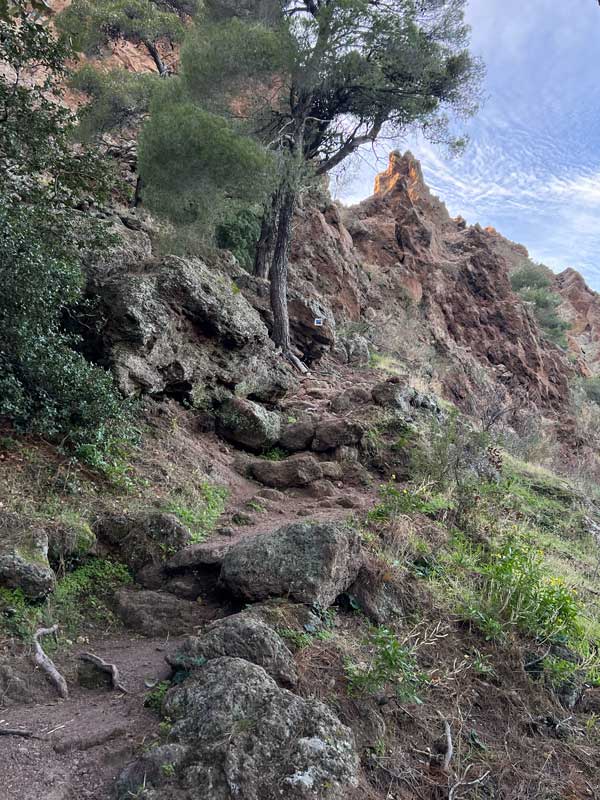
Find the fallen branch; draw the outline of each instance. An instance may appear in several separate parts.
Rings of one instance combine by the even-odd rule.
[[[120,675],[117,667],[113,664],[106,662],[101,658],[91,653],[83,653],[78,657],[82,660],[91,663],[98,668],[110,675],[113,688],[123,693],[127,693],[127,690],[120,681]]]
[[[50,680],[56,688],[61,698],[68,699],[69,694],[67,684],[64,678],[57,669],[53,662],[45,653],[39,641],[42,636],[53,634],[58,630],[58,624],[50,628],[41,628],[36,631],[33,637],[34,649],[34,658],[35,662],[47,675]]]
[[[41,738],[36,736],[33,732],[25,730],[5,728],[0,728],[0,736],[10,736],[26,738]]]
[[[457,792],[461,789],[480,784],[489,776],[490,772],[489,770],[476,779],[467,781],[466,778],[471,766],[470,764],[465,771],[463,778],[458,781],[454,786],[449,789],[448,800],[454,800]]]
[[[446,742],[446,748],[443,759],[442,765],[442,769],[444,773],[448,774],[450,767],[450,763],[453,756],[453,744],[450,725],[445,719],[444,722],[444,726]]]

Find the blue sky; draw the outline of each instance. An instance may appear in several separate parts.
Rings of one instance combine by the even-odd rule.
[[[450,159],[443,151],[423,141],[411,140],[396,143],[400,149],[410,148],[421,161],[428,184],[447,204],[452,215],[462,214],[469,222],[492,226],[511,239],[526,245],[534,259],[542,261],[558,272],[569,265],[581,271],[591,286],[600,292],[600,8],[595,0],[469,0],[468,18],[472,28],[472,50],[486,61],[485,102],[477,117],[466,125],[471,141],[465,155]],[[371,194],[374,174],[385,166],[387,153],[394,143],[387,142],[375,152],[364,153],[335,191],[344,202],[354,202]]]

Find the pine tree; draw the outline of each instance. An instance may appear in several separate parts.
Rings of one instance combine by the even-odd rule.
[[[271,278],[271,305],[274,319],[273,338],[285,355],[293,360],[287,312],[287,275],[293,216],[298,197],[312,181],[333,169],[359,149],[384,135],[396,138],[417,127],[433,140],[458,148],[462,142],[451,134],[447,113],[465,117],[476,111],[481,65],[468,52],[469,30],[464,21],[465,0],[295,0],[291,2],[241,4],[238,10],[227,0],[209,0],[208,9],[185,38],[181,56],[181,77],[178,102],[215,115],[237,136],[255,141],[273,156],[279,177],[267,202],[257,252],[256,273]],[[197,159],[197,177],[203,172]]]

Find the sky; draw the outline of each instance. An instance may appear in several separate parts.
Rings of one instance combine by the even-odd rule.
[[[484,104],[475,118],[463,126],[471,140],[464,155],[452,158],[442,150],[422,140],[411,138],[394,143],[399,150],[410,149],[421,162],[428,185],[447,205],[452,216],[461,215],[471,224],[493,225],[503,235],[527,246],[532,257],[558,272],[569,266],[580,270],[590,286],[600,292],[600,8],[596,0],[469,0],[467,16],[472,29],[472,51],[483,58],[487,69],[484,87]],[[372,194],[374,174],[386,166],[387,152],[395,147],[389,140],[374,151],[364,152],[346,176],[333,189],[343,202],[352,203]]]

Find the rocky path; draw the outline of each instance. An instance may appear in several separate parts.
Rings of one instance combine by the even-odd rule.
[[[115,611],[132,634],[86,643],[85,649],[118,666],[127,694],[108,689],[86,689],[78,684],[76,669],[78,648],[55,657],[57,664],[68,680],[71,693],[67,701],[52,700],[53,688],[45,685],[37,694],[44,701],[0,709],[0,729],[28,729],[34,737],[0,736],[0,796],[5,800],[104,800],[114,796],[114,783],[126,764],[160,739],[159,717],[143,703],[149,688],[172,674],[164,656],[182,641],[171,636],[202,635],[210,621],[232,615],[244,608],[244,598],[256,601],[269,595],[293,597],[300,603],[320,602],[325,608],[357,575],[355,553],[346,553],[353,569],[337,576],[323,597],[313,587],[305,597],[298,589],[313,570],[319,575],[326,556],[316,555],[314,562],[295,564],[294,547],[305,557],[305,546],[292,538],[289,550],[278,554],[279,539],[267,535],[285,526],[309,520],[308,528],[343,521],[368,509],[376,496],[377,483],[358,460],[358,445],[365,427],[358,419],[376,411],[372,395],[373,372],[345,370],[341,375],[335,368],[305,377],[296,392],[285,399],[278,412],[289,439],[309,433],[303,446],[290,446],[287,453],[270,459],[236,448],[235,443],[211,442],[237,472],[229,506],[214,535],[205,543],[182,548],[156,569],[138,569],[130,557],[140,555],[131,539],[131,553],[119,553],[134,569],[138,588],[120,590],[115,597]],[[258,534],[267,534],[256,552],[240,550],[240,576],[250,568],[254,577],[252,585],[241,589],[231,560],[229,582],[217,583],[225,553]],[[276,580],[268,569],[261,578],[262,563],[289,566]],[[285,702],[302,703],[286,697]]]

